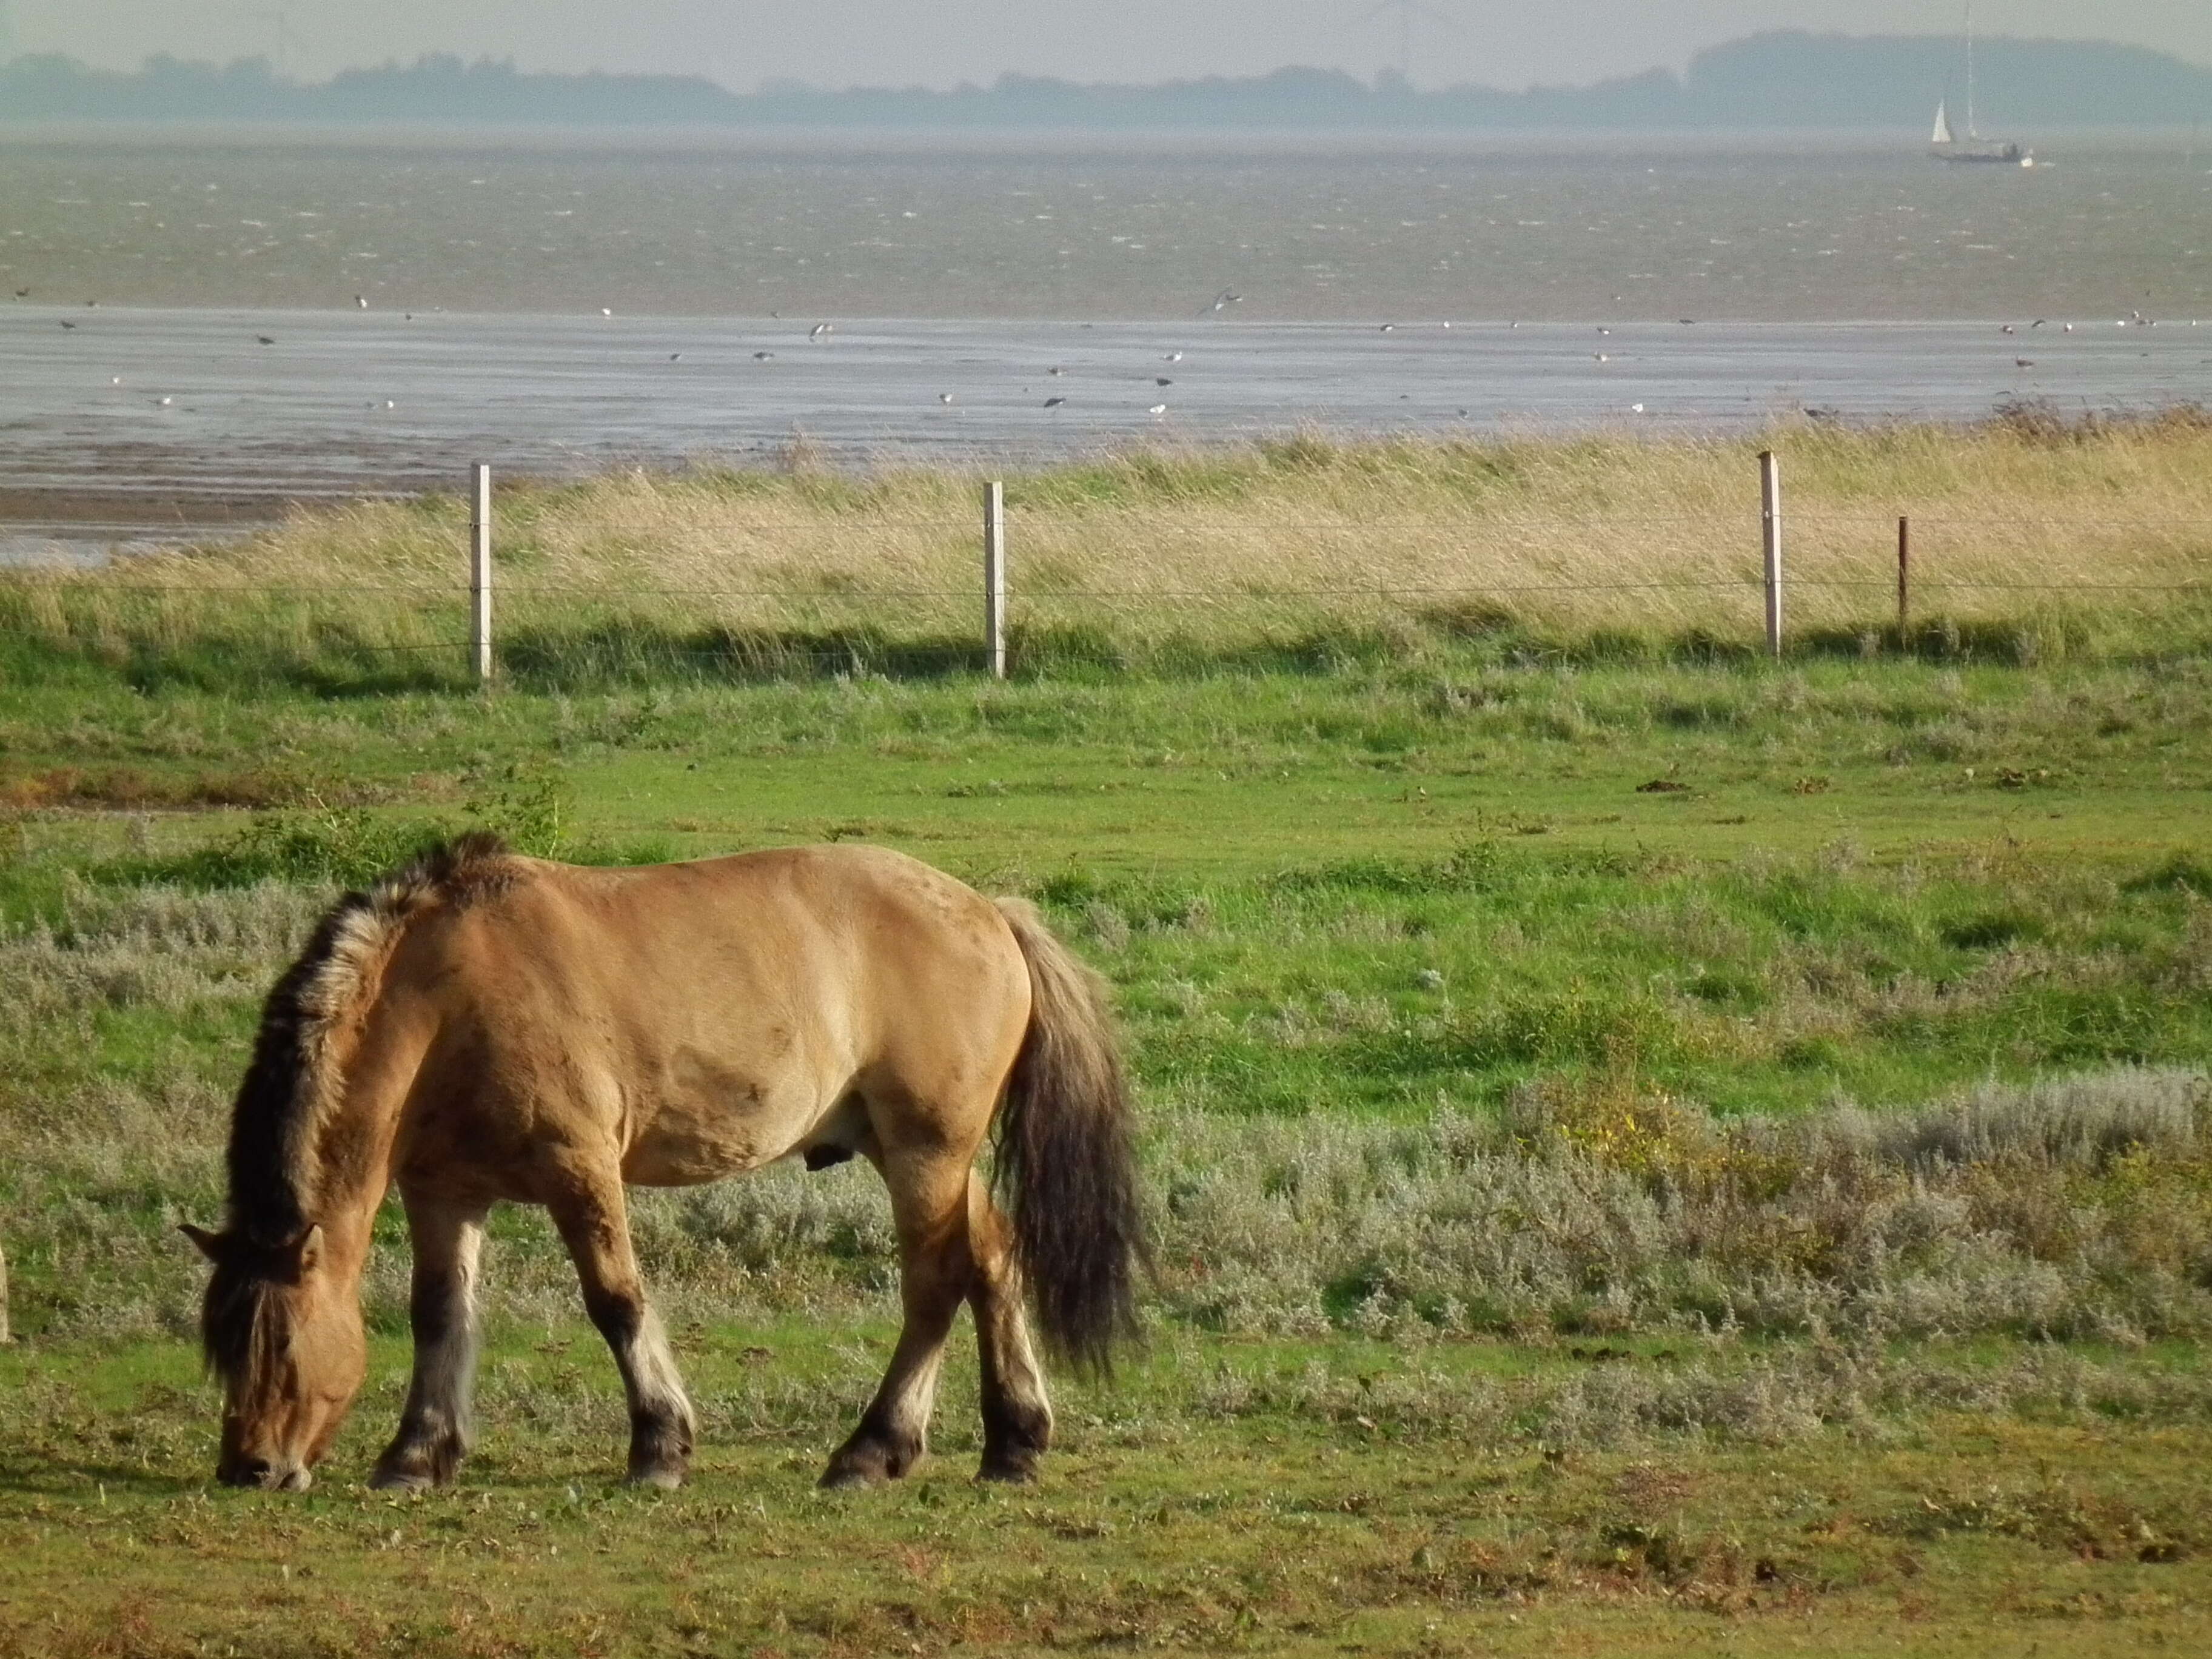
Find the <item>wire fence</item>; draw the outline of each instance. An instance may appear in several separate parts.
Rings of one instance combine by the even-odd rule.
[[[1771,478],[1757,521],[1746,512],[1593,511],[1540,518],[1495,511],[1442,524],[1436,513],[1240,514],[1235,502],[1098,505],[1075,499],[1006,504],[1000,486],[986,486],[982,514],[748,514],[719,528],[720,545],[674,563],[708,573],[669,578],[645,526],[586,580],[540,570],[537,555],[501,568],[487,469],[477,470],[468,552],[449,579],[255,580],[195,565],[192,571],[18,574],[11,585],[27,629],[75,606],[107,609],[90,629],[135,660],[261,629],[264,653],[417,664],[432,681],[635,678],[664,665],[748,675],[1015,672],[1060,661],[1129,667],[1148,660],[1309,659],[1402,623],[1462,637],[1571,619],[1584,632],[1663,628],[1720,651],[1765,647],[1972,650],[1993,605],[2176,612],[2212,595],[2212,516],[2022,510],[1999,517],[1820,509],[1785,516]],[[903,537],[884,575],[855,577],[854,543]],[[152,607],[149,619],[112,614],[134,600]]]

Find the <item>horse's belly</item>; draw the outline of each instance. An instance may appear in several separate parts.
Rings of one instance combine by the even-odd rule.
[[[773,1082],[714,1067],[702,1067],[696,1062],[674,1067],[649,1093],[634,1099],[631,1131],[623,1160],[623,1177],[632,1184],[667,1187],[698,1184],[745,1172],[783,1155],[819,1113],[818,1090],[794,1079]]]

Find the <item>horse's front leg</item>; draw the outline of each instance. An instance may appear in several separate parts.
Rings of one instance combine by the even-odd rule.
[[[631,1427],[628,1480],[667,1490],[680,1486],[687,1473],[695,1435],[694,1417],[660,1322],[647,1302],[628,1228],[620,1172],[611,1164],[604,1170],[570,1169],[546,1201],[577,1268],[588,1315],[610,1346],[625,1384]]]
[[[450,1482],[469,1446],[471,1430],[471,1394],[478,1347],[476,1293],[486,1205],[429,1198],[417,1192],[405,1192],[404,1196],[413,1257],[410,1311],[414,1346],[413,1376],[398,1431],[377,1463],[370,1483],[376,1487],[417,1489]]]

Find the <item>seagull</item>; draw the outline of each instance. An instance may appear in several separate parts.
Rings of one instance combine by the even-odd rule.
[[[1164,416],[1167,411],[1168,406],[1164,403],[1151,406],[1147,412],[1156,416]]]
[[[939,393],[940,404],[950,406],[955,402],[954,394],[948,392]]]
[[[1175,383],[1171,378],[1164,376],[1155,376],[1155,384],[1164,388]]]
[[[825,322],[814,325],[810,331],[809,337],[810,340],[821,340],[834,332],[834,325]]]
[[[123,385],[122,376],[111,376],[111,385],[118,386]]]
[[[1048,410],[1056,408],[1064,404],[1066,400],[1064,396],[1054,396],[1046,399],[1042,406]]]
[[[1597,329],[1597,333],[1601,336],[1607,336],[1610,332],[1609,327],[1600,325]]]
[[[1164,355],[1163,361],[1170,363],[1176,363],[1183,360],[1185,354],[1179,349]]]
[[[1379,332],[1387,333],[1395,331],[1396,325],[1387,323],[1380,325]]]
[[[76,329],[77,325],[70,320],[62,319],[59,325],[64,331],[72,331]]]
[[[259,343],[264,346],[271,346],[276,343],[273,337],[264,335],[257,335],[257,338]]]
[[[1209,308],[1209,313],[1218,313],[1231,305],[1241,302],[1243,295],[1225,288],[1216,296]]]
[[[1066,375],[1066,370],[1061,366],[1053,366],[1048,370],[1048,374],[1056,377]]]
[[[15,289],[14,296],[18,299],[24,299],[28,297],[32,291],[28,287]]]
[[[356,294],[354,300],[357,308],[362,309],[368,308],[368,302],[364,295]]]
[[[1594,360],[1600,363],[1604,363],[1609,361],[1609,357],[1607,354],[1601,352],[1593,354]]]
[[[157,405],[162,407],[168,407],[172,405],[173,400],[172,397],[165,395],[157,399]]]
[[[1640,414],[1644,413],[1645,406],[1643,403],[1639,402],[1630,405],[1631,412]]]
[[[2033,360],[2022,357],[2015,357],[2014,362],[2016,367],[2023,368],[2035,366]]]
[[[2010,336],[2016,332],[2014,326],[2009,324],[2001,325],[2001,334]]]
[[[668,361],[672,362],[678,362],[682,355],[680,351],[672,352],[669,355]]]
[[[772,351],[763,349],[756,351],[753,355],[755,360],[763,362],[772,360],[775,355]]]
[[[2042,327],[2045,325],[2046,319],[2039,318],[2032,322],[2030,325],[2031,330]]]
[[[2070,332],[2074,331],[2075,325],[2069,321],[2063,325],[2064,332]]]
[[[603,307],[600,310],[600,315],[604,318],[611,318],[612,314],[611,308]]]

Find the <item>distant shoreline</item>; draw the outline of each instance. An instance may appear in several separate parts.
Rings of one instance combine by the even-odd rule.
[[[422,122],[125,120],[11,120],[0,115],[0,149],[130,149],[153,143],[214,149],[305,145],[334,150],[464,150],[652,154],[693,151],[750,155],[908,154],[931,155],[1271,156],[1437,155],[1527,156],[1630,155],[1662,156],[1919,155],[1928,148],[1923,131],[1861,127],[1717,130],[1165,127],[1146,129],[649,125]],[[2037,127],[2031,137],[2051,150],[2168,153],[2190,143],[2193,129],[2184,125]],[[2212,127],[2197,135],[2197,148],[2212,166]]]
[[[221,64],[156,56],[131,73],[94,68],[61,55],[21,56],[0,64],[0,120],[264,121],[333,125],[422,121],[470,125],[671,126],[753,131],[837,129],[975,133],[1137,132],[1732,133],[1923,130],[1939,100],[1959,98],[1966,43],[1943,35],[1843,35],[1780,29],[1738,38],[1697,52],[1680,74],[1662,67],[1585,84],[1504,88],[1471,83],[1424,88],[1387,69],[1370,82],[1341,70],[1289,64],[1261,75],[1201,76],[1140,84],[1086,82],[1009,71],[984,84],[826,88],[776,79],[742,91],[696,74],[549,73],[444,54],[340,70],[324,82],[290,80],[260,58]],[[1977,42],[1984,125],[1990,131],[2066,131],[2125,122],[2185,128],[2212,113],[2212,68],[2151,49],[2095,40],[2031,40],[1996,36]]]

